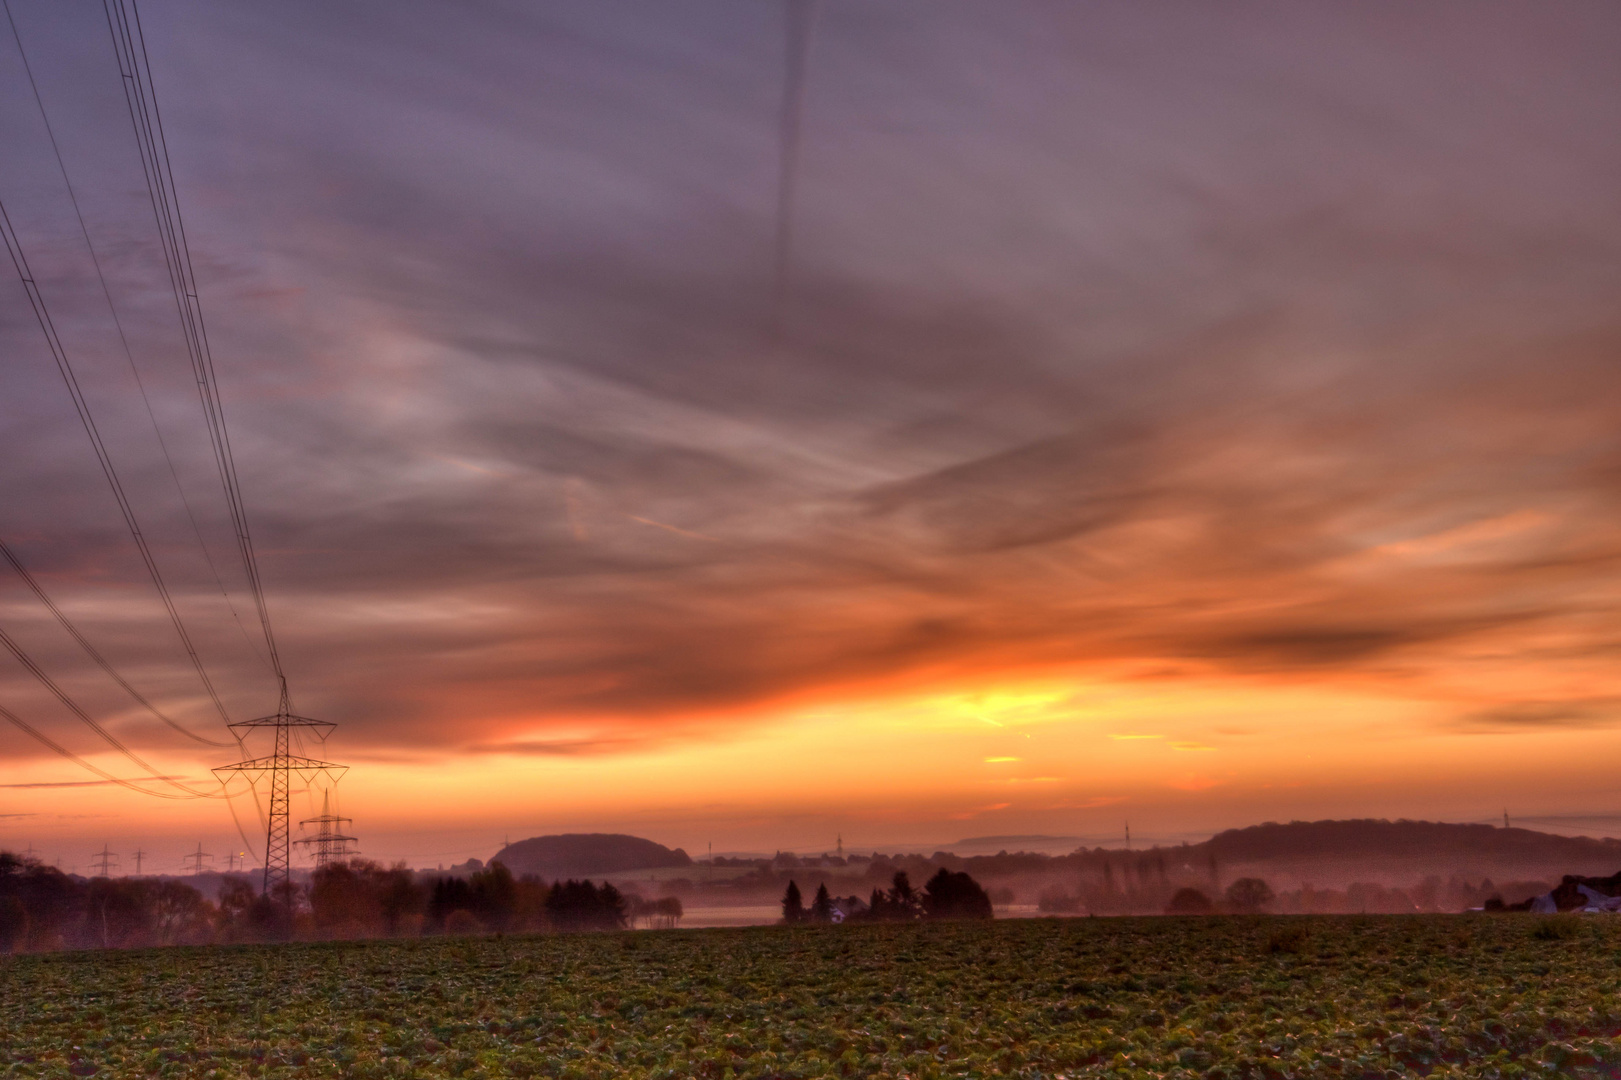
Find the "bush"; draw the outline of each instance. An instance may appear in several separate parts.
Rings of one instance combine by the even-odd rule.
[[[1255,913],[1260,911],[1275,899],[1275,894],[1263,879],[1255,878],[1241,878],[1231,884],[1224,895],[1231,911],[1242,913]]]
[[[472,912],[465,909],[456,909],[446,915],[443,922],[443,928],[446,935],[461,936],[477,934],[482,932],[483,927],[479,920]]]
[[[994,917],[992,903],[984,889],[967,872],[954,872],[941,868],[925,887],[922,903],[925,917],[932,919],[990,919]]]
[[[1172,897],[1165,910],[1167,915],[1208,915],[1214,911],[1214,903],[1206,894],[1196,888],[1186,887],[1177,891]]]

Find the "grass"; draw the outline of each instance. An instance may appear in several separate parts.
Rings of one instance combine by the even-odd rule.
[[[23,956],[0,962],[0,1076],[217,1077],[770,1077],[1119,1076],[1304,1077],[1621,1075],[1620,919],[1581,919],[1549,936],[1525,918],[1460,916],[1261,918],[1015,920],[984,924],[778,928],[378,942]]]

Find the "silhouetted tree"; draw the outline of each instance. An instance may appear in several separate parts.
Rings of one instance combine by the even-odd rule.
[[[605,882],[599,889],[590,882],[569,880],[555,885],[546,899],[545,908],[554,928],[566,931],[623,929],[626,925],[626,900],[612,884]]]
[[[388,870],[373,861],[356,858],[344,863],[333,863],[316,870],[311,878],[308,895],[315,932],[321,937],[340,938],[380,935],[392,936],[414,927],[415,916],[421,913],[427,901],[425,891],[402,863]]]
[[[1252,913],[1257,912],[1275,899],[1274,893],[1264,880],[1256,878],[1240,878],[1230,885],[1225,894],[1228,905],[1234,912]]]
[[[1166,913],[1172,915],[1203,915],[1212,913],[1215,905],[1206,894],[1195,888],[1185,887],[1180,889],[1173,895],[1166,908]]]
[[[143,881],[102,877],[91,880],[87,888],[85,905],[87,942],[106,949],[144,945],[153,927],[153,909],[150,885]]]
[[[994,917],[991,900],[983,888],[967,872],[953,872],[942,867],[926,885],[921,901],[924,916],[931,919],[990,919]]]
[[[659,921],[659,925],[665,928],[675,928],[684,916],[684,908],[680,898],[673,896],[659,898],[655,903],[655,916]]]
[[[446,930],[447,921],[454,912],[463,911],[476,922],[472,909],[474,905],[473,892],[467,880],[457,877],[436,879],[432,887],[427,907],[428,924],[436,931]]]
[[[11,953],[26,942],[29,924],[27,909],[17,896],[0,896],[0,952]]]
[[[473,874],[468,880],[471,896],[471,910],[486,928],[497,931],[508,930],[517,907],[518,892],[517,885],[510,871],[500,861],[492,861],[487,867]]]
[[[832,901],[825,882],[819,885],[819,887],[808,913],[809,920],[814,922],[827,923],[832,921]]]
[[[668,896],[654,900],[637,897],[628,898],[629,914],[633,922],[640,921],[649,929],[667,929],[674,928],[684,914],[684,909],[678,897]]]
[[[877,921],[909,921],[919,918],[922,910],[919,896],[913,888],[905,871],[897,871],[893,876],[891,889],[885,891],[873,890],[867,918]]]
[[[39,951],[73,945],[87,946],[99,944],[99,937],[86,937],[76,932],[83,922],[85,886],[56,868],[8,853],[0,853],[0,898],[10,897],[22,909],[23,917],[17,920],[13,909],[12,932],[16,935],[13,946]]]
[[[212,933],[211,921],[216,909],[196,889],[180,881],[167,880],[158,883],[153,893],[153,921],[160,944],[200,944],[210,940]]]
[[[920,904],[918,895],[911,885],[906,871],[898,871],[894,876],[889,894],[889,898],[892,904],[907,917],[916,917],[920,910]]]
[[[806,915],[800,890],[795,881],[790,880],[782,902],[783,920],[788,923],[796,923],[804,920]]]

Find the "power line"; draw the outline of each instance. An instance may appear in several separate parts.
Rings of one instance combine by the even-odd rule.
[[[4,205],[0,199],[0,235],[22,282],[57,367],[63,378],[99,463],[161,600],[192,663],[221,716],[228,722],[229,717],[204,667],[149,547],[80,387],[65,348],[60,339]]]
[[[137,783],[111,774],[86,760],[49,737],[4,707],[0,705],[0,717],[63,757],[75,763],[106,781],[139,793],[161,798],[178,800],[193,797],[160,791],[152,791],[142,787]]]
[[[234,458],[176,186],[136,0],[103,0],[131,120],[140,149],[149,197],[163,246],[171,285],[243,565],[263,631],[269,662],[279,682],[280,699],[276,715],[229,725],[238,737],[260,726],[271,730],[275,740],[270,757],[248,760],[213,770],[223,781],[231,775],[247,775],[265,826],[264,893],[274,898],[289,884],[290,780],[293,771],[306,776],[316,772],[341,775],[344,767],[303,757],[301,730],[329,732],[334,725],[293,715],[287,679],[276,644]],[[258,791],[250,779],[268,775],[270,802],[268,813],[258,802]]]
[[[210,571],[233,617],[246,638],[246,633],[218,570],[179,476],[131,349],[102,267],[99,255],[92,240],[50,121],[9,6],[9,0],[5,0],[6,12],[37,106],[94,267],[123,351],[177,492]]]
[[[10,546],[0,539],[0,554],[92,660],[136,701],[155,717],[176,731],[204,745],[224,747],[232,744],[206,738],[191,731],[159,710],[112,666],[47,594],[34,577],[21,563]]]
[[[286,678],[275,641],[230,440],[183,221],[137,4],[132,0],[103,0],[128,106],[140,150],[149,195],[160,234],[180,320],[244,568],[264,634],[270,665],[280,683],[285,706],[287,694]]]
[[[139,524],[77,379],[68,353],[57,332],[37,283],[32,274],[17,235],[0,201],[0,212],[7,249],[23,283],[40,326],[117,503],[173,625],[207,692],[224,722],[229,724],[230,717],[213,684],[188,633]],[[7,0],[5,10],[21,58],[81,227],[88,245],[89,236],[40,96]],[[113,304],[103,275],[102,284],[109,306]],[[100,265],[91,244],[92,259],[101,277]]]
[[[28,62],[28,56],[23,46],[23,38],[16,28],[16,19],[11,16],[10,0],[5,0],[6,19],[11,25],[11,36],[15,37],[19,57],[23,58],[24,70],[28,71],[29,84],[34,92],[34,100],[39,108],[39,116],[50,139],[50,147],[57,160],[57,168],[62,174],[62,181],[65,186],[79,224],[79,232],[84,238],[84,246],[88,248],[92,263],[96,268],[96,275],[102,286],[102,295],[107,303],[107,308],[113,319],[113,324],[118,332],[118,340],[122,346],[126,362],[130,363],[130,372],[135,378],[136,387],[141,393],[141,397],[160,449],[164,452],[164,460],[169,466],[169,473],[191,524],[191,529],[198,539],[198,544],[203,550],[203,557],[206,561],[227,607],[237,623],[238,629],[242,629],[245,638],[247,629],[242,627],[242,620],[237,614],[237,609],[230,600],[230,592],[225,587],[225,582],[220,579],[219,572],[203,536],[203,531],[196,520],[196,516],[191,509],[191,500],[186,498],[185,485],[180,484],[180,476],[169,453],[169,447],[152,408],[151,400],[146,393],[146,384],[141,377],[141,372],[123,330],[123,321],[118,316],[118,309],[112,299],[112,292],[107,284],[107,278],[102,270],[101,261],[96,252],[96,247],[89,234],[89,228],[84,219],[84,215],[79,208],[78,198],[73,187],[62,153],[50,121],[50,117],[45,110],[45,103]],[[190,254],[183,247],[183,231],[180,235],[181,245],[175,245],[175,229],[165,229],[165,215],[159,213],[159,201],[154,194],[154,176],[158,185],[161,189],[167,176],[167,190],[173,191],[173,179],[167,158],[167,145],[162,156],[162,169],[158,169],[159,159],[157,155],[156,143],[149,143],[149,139],[143,139],[143,121],[146,116],[144,105],[144,97],[151,97],[152,111],[157,121],[157,136],[162,139],[162,123],[156,113],[157,105],[156,97],[149,94],[143,94],[139,68],[135,61],[135,52],[128,36],[128,23],[121,7],[117,22],[126,29],[123,39],[130,49],[130,64],[126,70],[122,50],[118,49],[120,42],[120,35],[113,27],[112,10],[104,3],[102,9],[109,20],[109,28],[113,37],[113,51],[118,58],[118,68],[125,93],[125,103],[130,108],[131,122],[135,123],[136,133],[136,143],[141,154],[141,169],[148,185],[148,196],[152,204],[152,211],[159,227],[159,237],[164,243],[165,267],[170,269],[170,284],[176,284],[175,270],[177,259],[170,258],[170,250],[185,251],[186,278],[181,280],[195,282],[195,274],[191,273]],[[96,663],[142,704],[151,712],[173,728],[210,746],[229,746],[229,743],[218,743],[212,739],[207,739],[192,733],[163,715],[124,679],[105,660],[83,636],[50,599],[11,551],[6,547],[5,554],[6,558],[36,594],[62,623]],[[227,489],[227,501],[232,507],[232,519],[233,525],[241,523],[237,530],[239,544],[246,532],[246,517],[240,510],[240,499],[233,501],[232,496],[235,489],[235,466],[229,456],[229,441],[225,441],[225,457],[220,456],[220,441],[214,429],[214,414],[219,418],[219,427],[220,435],[224,436],[224,410],[217,409],[209,410],[207,403],[212,396],[217,402],[217,392],[212,385],[212,357],[207,359],[207,377],[204,389],[204,415],[209,421],[209,439],[216,452],[216,464],[220,466],[220,474],[224,479],[229,471],[229,479],[225,485]],[[169,601],[169,593],[156,569],[156,562],[148,557],[148,565],[152,572],[152,578],[170,611],[175,627],[193,662],[219,712],[221,718],[229,724],[230,718],[216,693],[195,649],[191,649],[191,640],[178,616],[178,612]],[[287,700],[287,681],[280,671],[280,661],[276,654],[276,643],[269,635],[269,617],[264,607],[263,596],[258,583],[258,564],[250,558],[253,553],[250,540],[248,567],[248,575],[259,610],[259,616],[266,632],[266,640],[271,650],[271,667],[279,680],[283,703]],[[47,328],[47,341],[53,342],[56,348],[52,350],[53,357],[58,358],[58,366],[62,366],[66,359],[66,352],[60,348],[60,339],[55,338],[55,327],[50,321],[49,310],[45,309],[44,295],[40,295],[36,285],[32,285],[28,299],[36,303],[36,318],[42,315],[42,328]],[[183,302],[180,306],[182,313],[182,330],[186,340],[186,349],[189,355],[196,356],[195,337],[200,337],[206,350],[206,336],[201,335],[201,307],[196,312],[196,322],[185,317],[192,313]],[[224,785],[220,785],[220,796],[206,796],[206,798],[224,798],[237,831],[243,837],[243,843],[248,843],[248,838],[242,828],[242,823],[237,818],[237,809],[230,793]],[[13,256],[13,263],[19,263],[26,269],[26,263],[20,241],[15,239],[15,230],[10,230],[16,247]],[[143,548],[143,555],[148,555],[144,546],[144,539],[136,528],[130,512],[126,512],[126,519],[131,525],[131,532],[136,538],[136,543]],[[110,469],[110,461],[104,458],[104,466],[115,489],[115,493],[123,493],[117,482],[117,474]],[[86,407],[81,407],[81,418],[89,418],[89,430],[94,430],[94,423]],[[178,200],[173,205],[173,221],[178,222]],[[25,288],[32,284],[30,274],[23,274]],[[170,199],[165,196],[162,206],[165,211],[169,211]],[[186,289],[194,303],[196,299],[196,289]],[[138,99],[142,102],[138,121],[136,107]],[[139,13],[136,13],[136,34],[139,34]],[[145,83],[151,83],[151,71],[148,64],[148,76]],[[92,444],[99,443],[99,436],[92,435]],[[149,144],[151,144],[151,164],[149,164],[148,154]],[[70,391],[76,388],[76,383],[70,380]],[[254,803],[258,803],[258,791],[254,791]],[[70,704],[77,713],[83,715],[83,711]],[[151,125],[146,125],[146,133],[151,133]],[[75,395],[75,405],[79,405],[80,398]],[[198,365],[193,361],[193,370],[198,370]],[[177,303],[180,298],[180,290],[177,290]],[[123,500],[119,508],[126,508]],[[58,697],[66,698],[58,690]],[[205,798],[199,793],[194,794],[200,798]],[[3,214],[3,206],[0,206],[0,214]],[[65,379],[71,374],[65,371]],[[243,742],[237,739],[238,747]],[[143,40],[143,55],[144,59],[144,38]],[[204,383],[200,378],[198,383]],[[251,640],[248,644],[253,647]],[[263,808],[260,815],[263,817]]]
[[[130,761],[147,772],[152,778],[184,792],[195,798],[220,797],[208,793],[198,792],[160,773],[108,731],[62,689],[16,642],[4,629],[0,627],[0,643],[43,685],[66,707],[105,741]]]

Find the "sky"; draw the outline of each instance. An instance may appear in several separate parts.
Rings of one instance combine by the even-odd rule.
[[[800,95],[786,279],[777,276],[787,5],[763,0],[353,5],[147,0],[141,17],[247,510],[296,709],[339,725],[311,754],[350,766],[336,793],[366,855],[428,865],[490,855],[507,836],[622,830],[701,852],[925,847],[986,835],[1177,842],[1260,821],[1362,816],[1516,821],[1561,832],[1621,835],[1612,764],[1621,746],[1621,141],[1621,11],[1605,4],[1236,4],[823,2],[814,6]],[[147,539],[233,720],[271,713],[277,704],[185,354],[102,6],[89,0],[11,0],[37,100],[8,24],[0,33],[0,193]],[[129,682],[205,739],[229,741],[157,599],[15,274],[0,262],[0,536]],[[182,850],[245,851],[260,827],[248,801],[163,800],[107,784],[10,727],[0,733],[0,842],[83,867],[102,844],[177,864]],[[92,665],[15,575],[0,575],[0,626],[154,770],[202,786],[238,749],[195,743],[158,723]],[[141,775],[7,657],[0,657],[0,703],[111,774]],[[42,104],[108,284],[102,292],[39,109]]]

